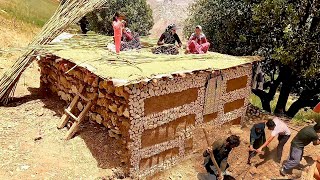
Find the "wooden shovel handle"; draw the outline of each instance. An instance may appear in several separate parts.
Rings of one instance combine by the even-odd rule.
[[[222,176],[222,174],[221,170],[218,165],[216,161],[212,152],[213,151],[209,151],[209,154],[212,161],[218,172],[218,176]],[[202,128],[205,135],[205,136],[207,143],[208,147],[210,147],[210,146],[206,130],[203,128]]]

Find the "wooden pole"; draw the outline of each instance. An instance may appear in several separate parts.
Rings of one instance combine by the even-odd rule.
[[[214,165],[218,172],[218,176],[221,177],[222,177],[222,173],[220,168],[217,163],[215,159],[212,151],[209,151],[210,157]],[[205,136],[207,143],[208,147],[210,147],[210,145],[207,134],[206,130],[203,128],[202,128],[205,135]]]
[[[307,179],[310,180],[314,179],[314,175],[316,166],[316,162],[311,166],[310,167],[310,168],[307,174]]]

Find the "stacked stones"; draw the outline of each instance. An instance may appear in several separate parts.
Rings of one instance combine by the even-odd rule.
[[[220,125],[226,123],[239,124],[246,112],[250,90],[251,78],[251,64],[239,66],[219,71],[197,71],[156,76],[151,79],[124,86],[115,86],[113,82],[102,79],[83,67],[72,68],[76,65],[71,62],[52,55],[48,55],[38,62],[41,68],[41,84],[60,96],[65,102],[70,102],[81,85],[86,85],[84,96],[89,99],[98,94],[98,98],[88,114],[89,118],[108,128],[108,135],[118,140],[123,146],[122,160],[127,166],[131,175],[141,177],[150,175],[170,167],[194,151],[193,143],[197,140],[192,131],[209,123]],[[81,101],[77,105],[77,110],[81,111],[86,103]]]
[[[260,118],[264,115],[263,114],[259,108],[255,106],[254,106],[251,104],[249,104],[247,108],[246,116],[250,119],[248,120],[254,120],[258,118]]]
[[[130,170],[131,174],[142,176],[150,175],[160,170],[165,169],[171,166],[184,156],[192,152],[193,141],[192,140],[192,130],[199,124],[203,122],[202,116],[204,96],[205,90],[204,86],[208,72],[177,74],[169,78],[165,77],[161,79],[141,83],[129,86],[128,91],[130,94],[129,103],[131,126],[129,133],[132,141],[128,147],[132,154],[131,161],[132,168]]]
[[[106,81],[100,78],[86,69],[85,68],[77,67],[71,70],[75,65],[74,63],[57,57],[53,55],[47,55],[38,62],[41,69],[41,86],[48,89],[52,92],[59,95],[61,98],[69,104],[82,84],[86,87],[82,93],[85,98],[90,99],[94,98],[98,93],[98,98],[87,115],[89,119],[105,126],[108,130],[108,135],[118,140],[122,144],[125,149],[130,138],[128,133],[130,127],[128,103],[129,101],[129,94],[125,91],[123,86],[115,87],[111,81]],[[79,101],[74,113],[77,114],[82,111],[87,102],[83,101]],[[122,161],[128,164],[129,159],[125,156]]]
[[[250,85],[251,83],[251,75],[252,73],[251,65],[244,65],[235,67],[228,69],[222,70],[219,78],[221,82],[219,83],[221,87],[220,94],[217,101],[216,105],[218,110],[217,119],[220,120],[216,123],[219,125],[230,122],[230,120],[232,124],[238,124],[242,121],[241,119],[245,116],[246,108],[249,102],[249,95],[251,91]]]

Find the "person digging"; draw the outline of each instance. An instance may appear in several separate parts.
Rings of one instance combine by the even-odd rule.
[[[267,140],[267,141],[262,144],[256,151],[258,153],[262,153],[262,149],[268,146],[271,141],[277,136],[278,136],[278,140],[279,142],[277,148],[277,158],[276,162],[280,164],[283,150],[283,148],[285,144],[288,140],[290,138],[291,132],[285,122],[284,122],[277,117],[276,117],[272,119],[269,119],[266,123],[267,128],[272,131],[271,134],[271,135]]]
[[[247,162],[247,164],[251,165],[251,159],[257,154],[256,149],[257,149],[261,146],[266,142],[265,127],[265,123],[261,122],[263,123],[260,123],[254,124],[250,131],[250,139],[249,154]]]
[[[307,126],[300,130],[294,138],[291,143],[291,145],[289,157],[287,161],[285,162],[280,170],[280,174],[283,176],[287,175],[288,173],[292,171],[292,169],[299,165],[300,162],[303,156],[304,148],[306,146],[312,142],[315,146],[320,144],[320,141],[318,133],[320,133],[320,124],[315,124],[317,125],[313,125]]]
[[[219,140],[215,141],[212,145],[212,148],[209,148],[203,152],[204,162],[203,164],[206,170],[212,177],[212,179],[223,179],[223,175],[226,175],[226,171],[229,166],[227,162],[228,157],[233,148],[238,147],[240,143],[240,139],[239,136],[234,135],[230,135],[226,140]],[[214,164],[218,165],[219,169],[219,170],[216,168]],[[210,156],[211,152],[213,156]],[[216,160],[216,163],[212,162]]]
[[[316,161],[315,162],[313,166],[311,166],[307,176],[307,180],[308,179],[312,180],[310,179],[320,180],[320,156],[318,156]],[[317,113],[320,113],[320,102],[314,107],[313,111]]]

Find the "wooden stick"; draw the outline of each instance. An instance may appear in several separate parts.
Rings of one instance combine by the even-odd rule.
[[[213,151],[209,151],[210,157],[212,161],[218,172],[218,176],[221,177],[222,177],[222,173],[220,168],[217,163],[212,152]],[[207,143],[208,147],[210,147],[210,146],[206,130],[203,128],[202,128],[205,135],[205,136]]]
[[[314,175],[316,166],[316,161],[312,166],[311,165],[307,175],[307,179],[310,180],[314,179]]]

